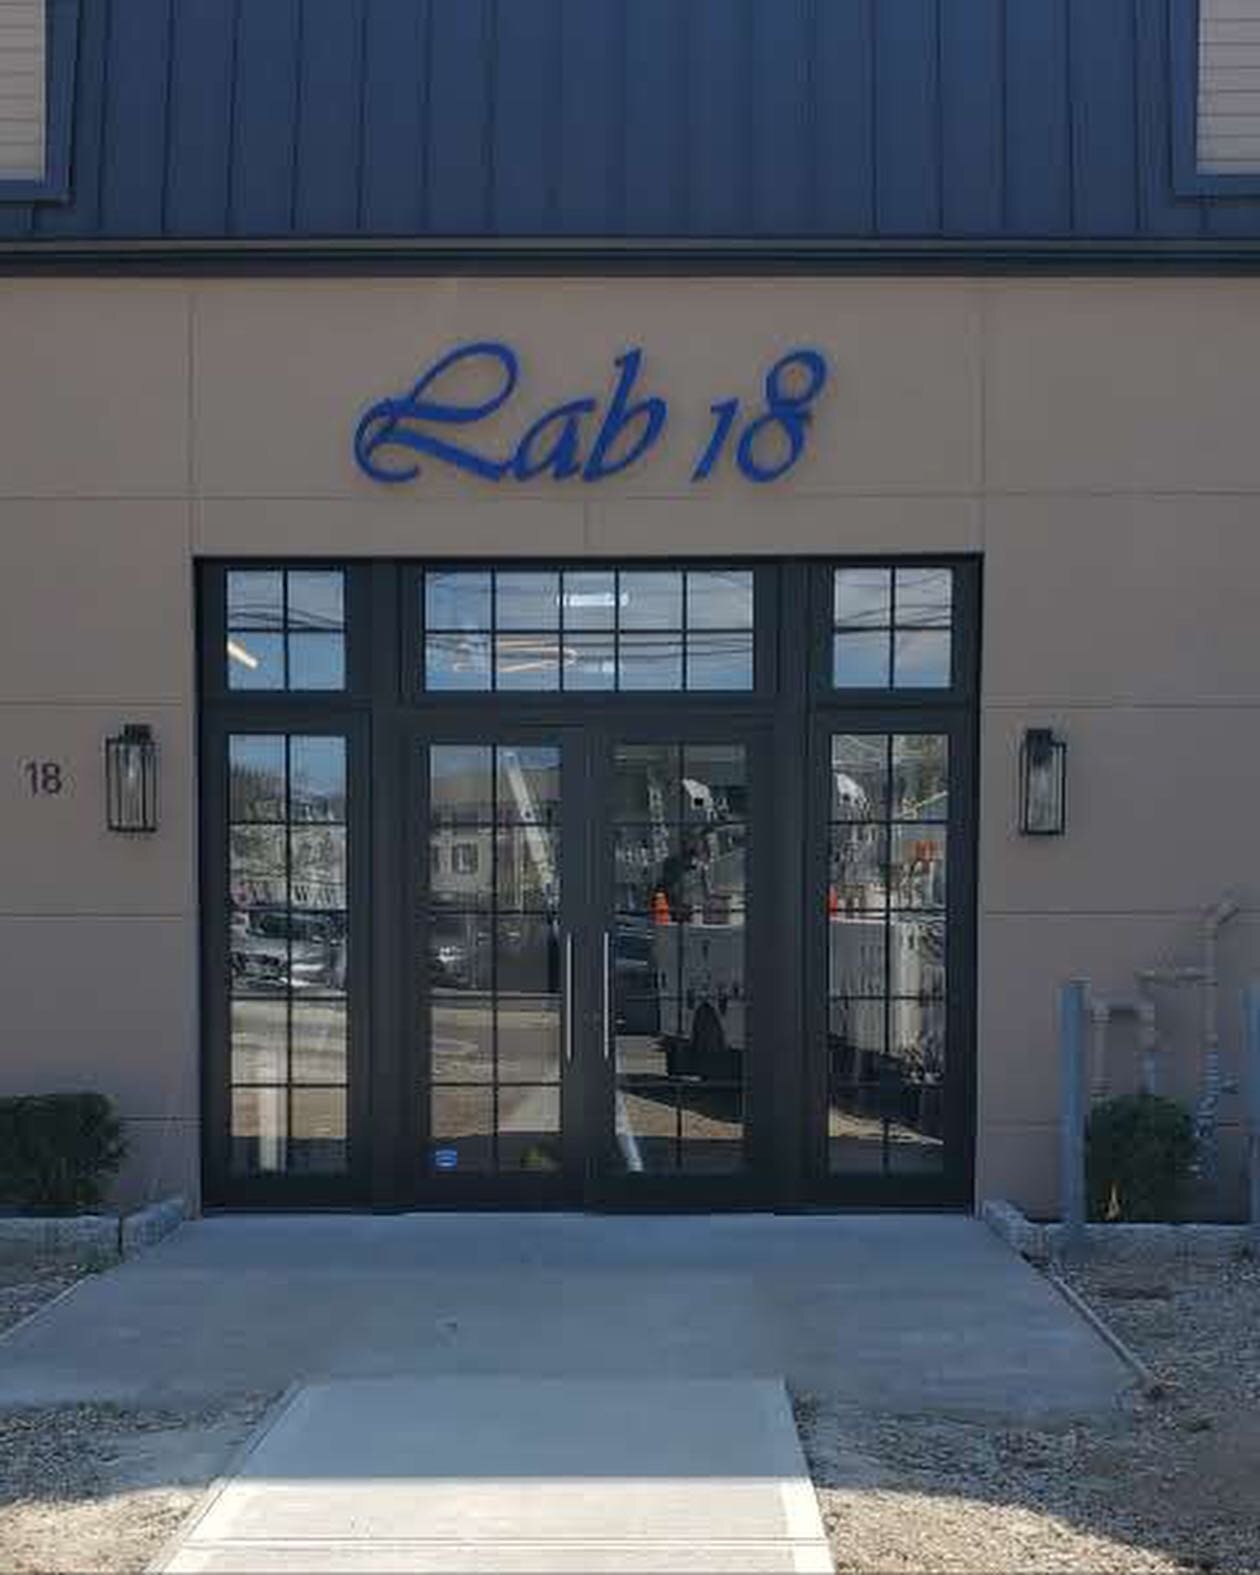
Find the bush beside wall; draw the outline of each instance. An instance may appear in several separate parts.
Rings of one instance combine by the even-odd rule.
[[[100,1205],[108,1184],[120,1167],[127,1151],[121,1123],[109,1099],[95,1091],[0,1098],[0,1205],[45,1213],[65,1213]]]

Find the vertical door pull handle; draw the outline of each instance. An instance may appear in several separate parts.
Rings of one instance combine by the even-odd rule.
[[[613,990],[612,985],[612,956],[611,933],[605,929],[602,940],[603,954],[602,1016],[604,1060],[609,1062],[612,1057],[612,1045],[614,1030],[612,1015]]]
[[[571,932],[566,932],[564,937],[563,958],[563,1012],[564,1016],[563,1027],[565,1061],[571,1064],[574,1054],[574,981],[573,958],[573,938]]]

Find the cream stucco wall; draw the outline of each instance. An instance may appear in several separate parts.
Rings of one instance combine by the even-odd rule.
[[[7,281],[0,285],[0,963],[4,1019],[0,1090],[93,1084],[117,1096],[137,1141],[126,1189],[133,1196],[194,1184],[198,1162],[193,567],[196,555],[818,553],[978,550],[984,558],[978,1190],[1048,1209],[1055,1191],[1053,991],[1060,978],[1081,972],[1120,992],[1134,966],[1194,947],[1196,909],[1233,886],[1246,908],[1224,945],[1228,989],[1260,969],[1260,863],[1251,807],[1260,799],[1260,663],[1253,610],[1260,573],[1260,456],[1253,389],[1260,360],[1260,284],[1221,280],[473,280]],[[437,470],[410,488],[374,487],[352,467],[349,432],[366,401],[402,389],[441,348],[466,337],[508,337],[521,351],[528,389],[498,423],[504,437],[522,431],[524,411],[608,386],[612,356],[630,342],[645,347],[647,381],[671,398],[669,446],[650,463],[591,491],[576,483],[494,487]],[[712,399],[736,393],[756,404],[763,368],[794,342],[824,347],[833,370],[803,461],[783,483],[754,489],[727,471],[700,490],[687,482]],[[103,829],[101,738],[123,719],[153,721],[162,747],[163,829],[147,842],[110,837]],[[1022,727],[1056,724],[1071,741],[1071,825],[1065,840],[1036,844],[1014,835],[1016,746]],[[68,790],[57,799],[31,797],[21,762],[48,757],[66,762]]]

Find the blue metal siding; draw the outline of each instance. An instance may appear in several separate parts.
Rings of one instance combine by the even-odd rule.
[[[798,238],[811,241],[1111,241],[1260,236],[1260,194],[1178,189],[1173,156],[1182,157],[1185,56],[1196,0],[89,0],[78,19],[70,201],[0,201],[0,239],[15,240],[211,238]]]

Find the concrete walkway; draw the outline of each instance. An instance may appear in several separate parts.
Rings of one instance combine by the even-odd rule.
[[[782,1384],[763,1380],[599,1380],[464,1378],[338,1381],[300,1388],[234,1474],[210,1498],[159,1567],[175,1572],[367,1571],[426,1572],[829,1571],[833,1566]]]
[[[0,1345],[0,1405],[94,1399],[160,1404],[247,1391],[279,1391],[297,1380],[380,1376],[493,1376],[657,1380],[755,1376],[881,1409],[1012,1418],[1064,1419],[1108,1408],[1130,1377],[1120,1361],[1048,1284],[973,1219],[935,1216],[611,1216],[467,1214],[462,1215],[223,1217],[194,1222],[152,1251],[83,1284]]]

